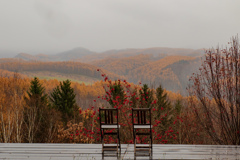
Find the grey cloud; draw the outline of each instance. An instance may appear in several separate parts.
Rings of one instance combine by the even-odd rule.
[[[240,1],[234,0],[152,0],[51,0],[0,0],[0,50],[10,50],[18,52],[26,52],[31,54],[42,53],[57,53],[77,47],[83,47],[95,51],[102,51],[110,49],[136,48],[157,47],[169,47],[192,48],[196,49],[214,47],[219,43],[225,45],[229,40],[231,36],[236,35],[240,30],[239,11]]]
[[[44,27],[45,27],[47,32],[52,36],[56,38],[66,38],[66,37],[71,29],[71,21],[69,17],[61,10],[61,1],[53,0],[49,1],[37,0],[35,2],[35,7],[37,12],[42,18],[44,22]]]

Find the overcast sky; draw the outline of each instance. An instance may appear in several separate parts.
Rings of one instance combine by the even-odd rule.
[[[22,52],[32,54],[42,53],[49,54],[53,54],[78,47],[83,47],[98,52],[113,49],[136,48],[165,47],[180,48],[191,48],[196,49],[214,47],[218,44],[225,45],[229,41],[231,36],[237,35],[240,31],[240,0],[0,0],[0,51],[9,51],[17,53]]]

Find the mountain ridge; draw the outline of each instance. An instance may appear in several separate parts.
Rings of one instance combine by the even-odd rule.
[[[149,85],[156,84],[161,84],[168,90],[176,92],[184,90],[187,87],[189,78],[191,74],[196,72],[200,66],[200,57],[204,56],[204,51],[202,49],[196,50],[192,49],[157,47],[153,48],[137,49],[110,50],[102,53],[93,52],[82,47],[52,55],[49,59],[49,56],[44,54],[39,54],[35,56],[22,53],[21,56],[25,59],[20,62],[21,58],[11,60],[7,59],[0,60],[0,64],[0,69],[4,69],[12,71],[19,70],[31,75],[35,72],[42,76],[47,73],[47,77],[51,77],[51,74],[55,75],[64,74],[66,78],[68,73],[70,78],[74,74],[79,75],[88,76],[87,81],[94,81],[97,79],[101,80],[101,73],[95,71],[99,69],[108,75],[110,79],[114,80],[118,79],[125,79],[130,82],[136,84],[140,81]],[[31,69],[38,68],[34,70],[29,71],[29,67]],[[8,61],[13,63],[7,65]],[[49,71],[54,73],[48,73],[44,71]],[[40,65],[37,68],[36,63]],[[26,67],[25,63],[29,63]],[[81,77],[77,79],[81,81]],[[2,66],[1,63],[6,63]],[[93,80],[90,80],[92,76]],[[40,74],[40,72],[45,72]]]
[[[15,56],[14,58],[21,58],[25,60],[32,61],[32,60],[43,61],[77,61],[86,63],[90,63],[97,60],[101,60],[107,58],[118,58],[129,57],[138,55],[143,54],[151,54],[155,57],[161,55],[167,55],[165,56],[172,55],[178,55],[196,57],[202,56],[204,53],[203,49],[199,49],[195,50],[196,49],[180,48],[176,48],[158,47],[150,48],[134,49],[134,48],[115,50],[110,50],[103,52],[94,52],[88,49],[82,47],[78,47],[73,49],[61,52],[54,55],[50,55],[42,54],[32,55],[25,53],[21,53]]]

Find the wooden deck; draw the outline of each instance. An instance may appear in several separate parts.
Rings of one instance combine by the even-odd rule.
[[[19,160],[25,159],[42,160],[89,160],[112,159],[141,159],[149,159],[149,157],[142,157],[140,156],[134,157],[133,146],[132,144],[122,144],[121,154],[117,157],[113,152],[107,153],[102,156],[101,144],[28,144],[24,143],[20,144],[12,143],[0,143],[0,159]],[[211,159],[215,160],[220,159],[240,159],[240,146],[214,145],[158,145],[154,144],[153,147],[153,155],[152,159]]]

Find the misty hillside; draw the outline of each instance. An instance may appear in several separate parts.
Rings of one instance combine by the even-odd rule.
[[[102,80],[101,73],[97,72],[97,69],[101,69],[102,72],[107,74],[112,80],[120,78],[125,79],[136,84],[136,83],[140,82],[155,86],[156,87],[160,84],[168,90],[175,91],[175,92],[179,91],[184,94],[187,86],[189,78],[193,73],[197,71],[200,65],[200,59],[204,54],[203,50],[199,50],[175,48],[157,48],[135,49],[111,50],[102,53],[98,53],[82,48],[75,48],[75,49],[67,51],[54,55],[48,55],[40,54],[33,56],[29,54],[22,53],[11,59],[0,59],[0,69],[10,71],[17,71],[30,77],[37,76],[44,79],[51,79],[56,78],[60,80],[70,78],[78,82],[91,83]]]
[[[95,55],[91,55],[85,56],[81,59],[78,60],[80,61],[84,61],[85,63],[90,62],[90,63],[97,60],[100,60],[108,58],[116,58],[114,59],[128,57],[139,55],[142,54],[150,54],[154,56],[155,57],[162,57],[172,55],[188,56],[195,57],[200,57],[204,55],[204,50],[202,49],[195,50],[193,49],[175,48],[157,47],[155,48],[136,49],[131,49],[115,50],[111,50]]]
[[[26,53],[20,53],[13,58],[16,58],[28,61],[37,61],[39,58],[36,56],[31,55]]]
[[[167,89],[173,91],[179,91],[184,92],[184,91],[188,84],[189,77],[199,69],[200,63],[200,57],[185,56],[173,55],[168,56],[164,54],[156,56],[156,57],[152,54],[141,54],[135,56],[120,58],[107,58],[100,60],[96,60],[90,63],[93,65],[100,67],[104,69],[122,76],[126,77],[128,81],[135,83],[135,84],[139,82],[145,83],[151,85],[155,85],[156,88],[160,83]]]
[[[150,54],[145,54],[147,55],[140,54],[142,55],[130,56],[132,57],[116,58],[107,58],[100,60],[96,60],[92,62],[90,62],[90,64],[103,68],[112,72],[116,73],[120,75],[127,75],[130,71],[142,66],[143,66],[153,61],[153,56]]]
[[[112,58],[116,59],[121,58],[134,56],[142,54],[150,54],[154,57],[162,57],[172,55],[178,55],[185,56],[198,57],[202,56],[205,52],[201,49],[197,50],[190,49],[176,48],[163,48],[165,47],[138,49],[129,49],[115,50],[111,50],[104,52],[100,53],[94,52],[84,48],[79,47],[74,49],[62,52],[55,55],[51,55],[39,54],[34,56],[29,54],[23,53],[18,54],[15,58],[20,58],[26,60],[33,61],[31,60],[42,61],[77,61],[87,63],[94,63],[95,61],[102,60],[108,58]]]
[[[44,77],[48,77],[52,79],[52,77],[69,79],[72,77],[72,79],[76,79],[78,81],[83,81],[87,83],[89,83],[89,81],[93,82],[97,81],[102,80],[101,73],[97,72],[98,67],[88,64],[86,64],[78,62],[51,62],[29,61],[17,61],[1,62],[0,60],[0,69],[27,75],[32,77],[39,76]],[[118,79],[122,79],[126,77],[123,77],[116,74],[103,69],[101,69],[102,71],[108,75],[108,77],[114,80]]]
[[[167,89],[173,91],[181,91],[186,88],[186,84],[188,81],[188,76],[192,74],[192,73],[196,71],[196,70],[192,68],[198,68],[198,66],[190,66],[187,64],[194,64],[193,61],[196,61],[196,58],[188,56],[167,56],[163,58],[156,61],[151,62],[132,70],[125,76],[129,78],[129,80],[137,84],[137,80],[142,82],[143,83],[152,84],[157,86],[154,87],[156,87],[161,84],[162,85]],[[184,76],[181,72],[177,72],[174,66],[174,63],[180,71],[182,67],[185,73]],[[185,67],[186,64],[189,68]]]
[[[84,48],[79,47],[68,51],[66,51],[62,52],[55,55],[51,55],[39,54],[34,56],[26,53],[21,53],[15,56],[14,58],[25,59],[23,60],[31,61],[35,60],[36,61],[72,61],[83,57],[89,55],[95,55],[96,53]]]
[[[78,59],[88,55],[95,55],[96,53],[84,48],[78,47],[80,48],[77,48],[67,51],[60,53],[50,57],[50,60],[53,61],[66,61]]]

